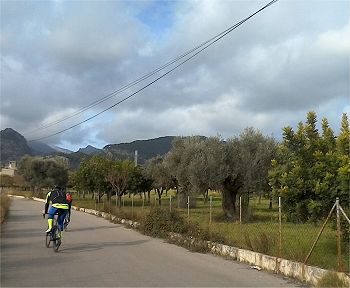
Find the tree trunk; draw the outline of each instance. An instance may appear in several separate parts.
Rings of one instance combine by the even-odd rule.
[[[156,188],[156,190],[158,197],[158,205],[161,206],[161,199],[164,189],[163,191],[163,187],[159,188]]]
[[[149,191],[147,192],[148,196],[147,202],[150,204],[150,195],[151,191]]]
[[[116,206],[120,208],[122,207],[122,195],[119,195],[117,192],[116,198],[117,196],[116,201]]]
[[[179,191],[177,195],[178,199],[178,208],[187,208],[188,204],[188,197],[191,196],[191,195],[188,188],[186,187],[179,187]],[[189,202],[190,208],[195,208],[196,206],[196,198],[194,197],[190,197],[190,204]]]
[[[239,175],[233,179],[232,176],[227,177],[224,181],[223,185],[222,194],[222,208],[225,215],[230,219],[237,219],[236,198],[239,190],[243,185],[242,180],[240,175]]]
[[[208,200],[208,195],[209,189],[207,189],[203,194],[204,200],[204,204],[207,204]]]

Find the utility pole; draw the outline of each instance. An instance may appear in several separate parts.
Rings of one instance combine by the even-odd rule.
[[[138,164],[138,152],[139,151],[135,150],[135,161],[134,159],[135,163],[135,168]]]

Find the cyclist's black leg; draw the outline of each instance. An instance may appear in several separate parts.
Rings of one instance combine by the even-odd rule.
[[[60,227],[60,228],[62,232],[64,228],[63,225],[64,219],[66,216],[67,210],[65,209],[59,209],[58,220],[58,224]]]

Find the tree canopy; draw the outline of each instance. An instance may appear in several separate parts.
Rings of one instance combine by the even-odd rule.
[[[296,133],[290,126],[283,129],[283,142],[279,145],[276,158],[272,162],[272,168],[269,175],[270,183],[274,195],[283,197],[284,208],[288,213],[291,220],[304,222],[310,220],[315,220],[327,215],[335,201],[336,197],[339,197],[345,208],[349,205],[349,178],[350,174],[349,159],[349,125],[347,115],[343,113],[340,133],[336,138],[333,131],[329,126],[327,118],[322,119],[322,132],[320,133],[317,128],[317,117],[315,112],[309,112],[305,123],[299,122]]]

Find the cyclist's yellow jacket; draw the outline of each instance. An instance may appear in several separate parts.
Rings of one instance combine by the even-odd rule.
[[[49,205],[50,203],[52,207],[63,209],[69,209],[69,204],[66,199],[66,194],[64,190],[55,189],[47,193],[46,197],[45,206],[45,213],[47,213]]]

